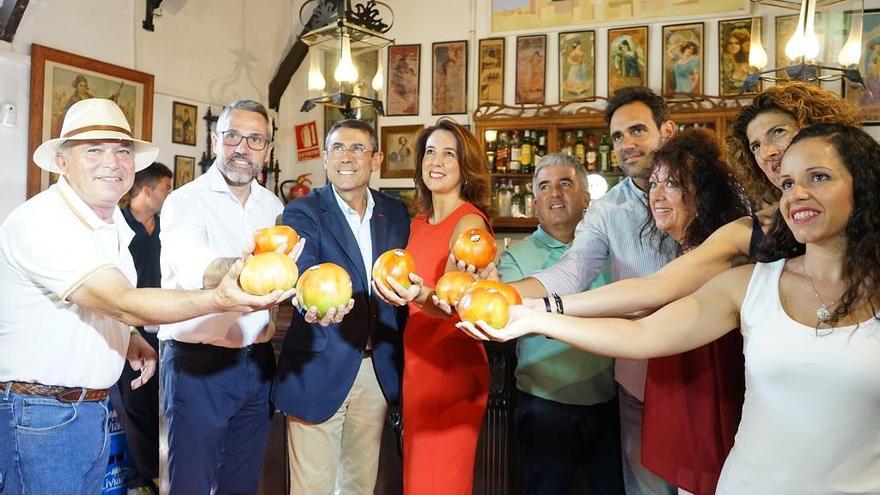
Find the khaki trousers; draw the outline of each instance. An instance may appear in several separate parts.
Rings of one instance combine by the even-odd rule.
[[[288,415],[288,447],[290,479],[290,495],[331,495],[335,494],[354,495],[369,495],[373,493],[376,481],[382,432],[387,411],[387,405],[376,377],[371,358],[364,358],[349,394],[334,415],[322,423],[309,423]]]

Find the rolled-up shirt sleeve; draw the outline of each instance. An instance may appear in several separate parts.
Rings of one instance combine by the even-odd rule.
[[[205,271],[212,261],[220,257],[219,253],[210,247],[204,213],[200,211],[200,206],[184,195],[171,195],[166,200],[162,209],[160,238],[163,278],[163,287],[191,290],[203,289]],[[174,287],[166,286],[167,277],[173,274]]]
[[[595,202],[587,211],[578,226],[572,246],[560,259],[558,263],[547,269],[534,272],[530,275],[537,279],[545,288],[548,293],[556,293],[562,295],[572,294],[586,290],[590,285],[602,272],[609,255],[609,242],[607,232],[607,227],[604,221],[605,216],[600,210],[606,206]]]

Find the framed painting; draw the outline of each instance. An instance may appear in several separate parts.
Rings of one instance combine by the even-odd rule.
[[[719,92],[721,96],[731,96],[740,95],[743,84],[751,71],[749,64],[749,51],[751,36],[752,18],[747,18],[739,19],[718,21],[719,47]],[[761,90],[761,80],[751,90],[745,94],[758,94]]]
[[[546,35],[539,35],[517,36],[516,41],[516,63],[515,104],[543,104],[545,100],[546,62]]]
[[[478,81],[478,106],[486,104],[497,105],[503,105],[504,82],[505,38],[491,38],[479,40],[478,59],[479,70]]]
[[[460,114],[467,113],[467,86],[466,82],[467,60],[467,40],[462,41],[436,42],[432,44],[432,115],[453,114]]]
[[[677,95],[688,95],[703,94],[704,70],[704,26],[702,22],[694,23],[663,26],[662,32],[663,48],[662,80],[663,94],[668,96]]]
[[[564,32],[558,34],[559,58],[558,62],[559,72],[559,96],[560,102],[570,102],[591,101],[595,99],[595,30]]]
[[[154,79],[153,75],[33,43],[31,53],[30,106],[29,123],[29,158],[42,142],[59,136],[65,113],[76,102],[88,98],[99,97],[111,99],[119,105],[126,117],[135,138],[146,140],[152,140],[153,95]],[[27,173],[27,198],[31,197],[47,187],[58,179],[29,161]]]
[[[866,90],[855,86],[843,79],[843,94],[845,99],[859,108],[863,124],[872,125],[880,125],[880,9],[866,9],[863,15],[862,45],[861,50],[862,55],[858,69],[864,80]],[[851,13],[847,12],[845,24],[850,26],[849,17]]]
[[[372,86],[372,81],[378,67],[378,51],[371,51],[353,56],[353,61],[357,69],[358,79],[346,90],[348,92],[373,98],[377,97],[376,93]],[[339,109],[324,104],[324,126],[325,133],[336,122],[345,119]],[[377,116],[372,106],[367,106],[357,109],[356,118],[370,123],[375,127]],[[332,74],[336,67],[336,63],[339,59],[336,51],[331,50],[324,53],[324,74]],[[334,81],[329,84],[339,84]]]
[[[381,129],[381,149],[384,155],[380,172],[380,178],[413,178],[416,168],[415,160],[416,156],[415,148],[416,138],[424,125],[404,125],[400,126],[386,126]]]
[[[181,155],[174,155],[174,174],[173,187],[176,189],[193,180],[195,172],[195,158],[193,157]]]
[[[197,138],[196,134],[197,112],[197,106],[174,101],[172,112],[172,142],[174,143],[195,146]]]
[[[420,51],[421,45],[417,44],[410,45],[393,45],[388,47],[388,78],[387,100],[385,109],[387,116],[419,115],[420,63]]]
[[[620,88],[631,86],[647,86],[648,62],[648,26],[643,26],[623,28],[608,29],[608,97],[612,96]]]
[[[414,217],[418,210],[417,203],[416,192],[415,188],[380,187],[378,191],[400,200],[404,203],[408,211],[410,218]]]

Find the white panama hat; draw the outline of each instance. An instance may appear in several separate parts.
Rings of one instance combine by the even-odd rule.
[[[33,160],[42,169],[55,173],[61,173],[54,159],[59,148],[64,142],[72,140],[80,141],[113,139],[131,141],[134,149],[135,172],[139,171],[149,166],[157,157],[159,149],[151,143],[134,138],[128,122],[120,108],[112,100],[101,98],[83,99],[71,106],[65,115],[59,138],[51,139],[43,143],[34,151]]]

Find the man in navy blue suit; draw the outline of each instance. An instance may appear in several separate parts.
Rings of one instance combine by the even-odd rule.
[[[407,314],[405,307],[392,307],[371,295],[371,272],[374,259],[389,249],[405,247],[409,233],[409,218],[404,204],[368,187],[370,175],[380,167],[383,154],[379,151],[376,131],[364,121],[346,120],[333,125],[325,140],[324,164],[330,184],[316,189],[307,196],[288,204],[284,211],[283,223],[292,227],[306,240],[304,251],[297,262],[300,272],[315,264],[326,262],[338,264],[348,272],[352,280],[354,305],[316,321],[314,310],[294,315],[280,358],[274,390],[275,405],[288,415],[288,444],[292,494],[372,494],[376,482],[381,436],[388,405],[399,402],[402,359],[402,334]]]

